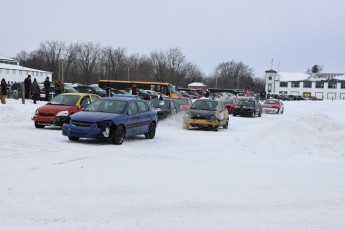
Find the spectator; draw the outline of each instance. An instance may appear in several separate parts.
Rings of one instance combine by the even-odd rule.
[[[30,94],[31,82],[31,75],[28,75],[27,79],[26,77],[24,81],[25,93],[25,98],[28,99],[30,98]]]
[[[1,80],[1,94],[0,92],[1,102],[2,104],[6,104],[7,87],[7,84],[4,78]]]
[[[50,85],[49,77],[46,77],[45,81],[44,82],[45,97],[45,101],[49,101],[49,97]]]
[[[39,98],[40,93],[40,89],[38,84],[36,80],[36,77],[31,85],[31,88],[30,88],[32,96],[34,97],[32,98],[34,102],[35,105],[36,103],[36,102]]]
[[[60,78],[59,78],[54,82],[55,92],[55,96],[61,94],[63,92],[64,88],[63,83],[62,83]]]

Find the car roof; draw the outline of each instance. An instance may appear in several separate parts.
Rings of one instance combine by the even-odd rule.
[[[130,97],[120,96],[116,96],[116,95],[112,97],[104,97],[100,99],[103,100],[115,100],[120,101],[118,100],[123,101],[139,101],[137,100],[144,101],[135,97]]]
[[[63,93],[58,95],[66,95],[79,96],[90,95],[99,97],[99,95],[87,93],[81,93],[77,92],[79,93]]]

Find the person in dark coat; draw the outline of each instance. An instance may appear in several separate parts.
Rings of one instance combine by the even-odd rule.
[[[28,75],[27,79],[26,77],[24,81],[25,93],[25,98],[28,99],[30,98],[30,94],[31,82],[31,75]]]
[[[34,104],[36,104],[36,102],[39,98],[40,94],[40,89],[38,84],[36,80],[35,78],[32,84],[31,85],[31,89],[30,87],[31,93],[33,97]]]
[[[48,101],[49,99],[50,84],[49,77],[46,77],[45,81],[44,82],[45,97],[45,101]]]
[[[0,88],[1,94],[0,92],[1,102],[2,104],[6,104],[7,87],[7,84],[4,78],[1,80],[1,90]]]

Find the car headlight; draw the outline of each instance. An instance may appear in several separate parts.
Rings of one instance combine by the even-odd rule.
[[[186,113],[185,113],[184,117],[186,118],[190,118],[191,116],[192,115],[188,112]]]
[[[206,119],[207,120],[215,120],[218,118],[214,115],[216,114],[211,114],[207,116]]]
[[[68,110],[65,110],[58,112],[56,116],[69,116],[69,114]]]
[[[103,129],[107,127],[109,127],[113,124],[112,121],[108,120],[103,121],[97,122],[97,124],[96,124],[98,128]]]

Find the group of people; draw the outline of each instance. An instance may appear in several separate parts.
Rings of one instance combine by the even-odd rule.
[[[28,75],[28,76],[24,81],[25,95],[25,99],[30,99],[30,94],[32,97],[32,99],[34,103],[35,105],[38,99],[39,101],[40,95],[40,88],[37,82],[36,77],[31,83],[31,75]],[[55,95],[61,94],[64,90],[64,86],[60,78],[58,78],[54,83]],[[51,87],[49,79],[47,76],[44,82],[45,101],[48,101],[49,99],[50,87]]]

